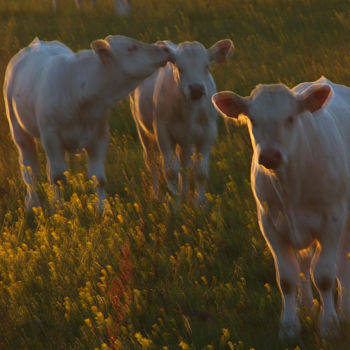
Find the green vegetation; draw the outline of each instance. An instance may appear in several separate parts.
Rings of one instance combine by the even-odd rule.
[[[247,131],[230,125],[228,133],[219,119],[219,135],[212,154],[210,180],[208,186],[208,206],[204,211],[187,204],[174,211],[171,197],[165,204],[152,200],[150,180],[142,158],[142,152],[126,100],[122,101],[111,113],[112,136],[107,162],[109,204],[103,216],[97,214],[93,183],[86,180],[84,156],[70,159],[72,173],[64,190],[66,200],[50,209],[38,209],[31,218],[23,213],[24,186],[20,177],[16,150],[11,140],[2,101],[0,105],[0,224],[0,349],[240,349],[272,350],[277,349],[350,349],[350,336],[345,334],[340,340],[325,341],[318,336],[317,325],[318,305],[315,301],[314,317],[302,318],[305,331],[299,345],[281,344],[278,338],[278,324],[281,305],[272,258],[256,224],[255,205],[250,189],[249,176],[251,149]],[[0,4],[0,74],[2,78],[9,59],[36,36],[45,40],[59,39],[75,50],[87,48],[92,40],[111,34],[123,34],[149,42],[167,38],[173,41],[198,40],[209,46],[218,40],[228,37],[234,41],[236,50],[230,63],[214,67],[213,72],[219,90],[229,89],[245,95],[258,83],[283,82],[290,87],[302,81],[315,80],[323,75],[339,83],[350,84],[350,2],[340,0],[133,0],[133,16],[124,20],[113,14],[112,1],[99,0],[96,11],[91,11],[87,3],[81,13],[77,12],[73,0],[60,0],[57,13],[51,12],[51,0],[2,0]],[[49,203],[53,190],[45,181],[45,159],[41,151],[43,180],[40,191],[44,202]]]

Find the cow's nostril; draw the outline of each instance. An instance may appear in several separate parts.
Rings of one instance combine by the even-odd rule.
[[[280,151],[272,149],[267,149],[263,151],[262,151],[260,155],[258,160],[259,164],[263,165],[265,168],[273,170],[277,169],[280,164],[282,160],[282,155]]]
[[[189,87],[191,98],[194,100],[201,98],[205,93],[204,86],[201,84],[190,84]]]

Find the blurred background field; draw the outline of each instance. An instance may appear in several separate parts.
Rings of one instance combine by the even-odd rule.
[[[24,186],[20,178],[16,150],[10,137],[3,101],[0,101],[0,349],[254,349],[258,350],[291,349],[350,349],[349,328],[338,340],[326,341],[318,337],[316,317],[319,308],[316,299],[312,317],[302,319],[305,332],[299,344],[281,344],[278,338],[278,323],[281,304],[271,255],[257,227],[254,203],[250,188],[249,172],[251,152],[250,142],[246,129],[229,126],[229,133],[219,118],[219,134],[212,153],[207,209],[201,210],[187,203],[176,212],[167,205],[154,201],[151,196],[150,179],[143,162],[142,153],[127,101],[123,101],[111,110],[111,142],[106,163],[108,183],[109,205],[102,217],[97,214],[93,184],[86,180],[85,157],[70,157],[72,171],[65,189],[65,202],[57,204],[53,215],[38,209],[31,219],[23,214]],[[91,41],[112,34],[126,35],[148,42],[167,38],[176,43],[187,40],[198,40],[208,47],[219,39],[232,38],[236,48],[232,59],[226,64],[212,67],[218,90],[233,90],[246,96],[257,83],[282,82],[291,87],[302,81],[316,80],[322,75],[338,83],[350,85],[350,1],[335,0],[133,0],[133,14],[126,19],[114,15],[112,0],[99,0],[95,11],[91,10],[87,0],[79,14],[72,0],[60,0],[56,14],[51,11],[51,0],[0,0],[0,77],[3,77],[9,59],[37,36],[43,40],[60,40],[75,50],[88,48]],[[42,183],[40,188],[43,199],[49,201],[53,190],[46,183],[44,154],[42,160]]]

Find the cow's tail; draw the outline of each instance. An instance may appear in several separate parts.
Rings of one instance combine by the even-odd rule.
[[[12,95],[10,91],[10,85],[5,77],[5,81],[3,91],[4,100],[5,106],[5,110],[7,117],[11,133],[13,136],[13,122],[17,119],[12,100]]]

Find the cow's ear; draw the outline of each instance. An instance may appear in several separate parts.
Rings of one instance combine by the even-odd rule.
[[[176,62],[176,56],[177,46],[173,43],[171,41],[165,40],[163,41],[157,41],[155,44],[160,47],[167,49],[170,54],[170,56],[169,61],[175,64]]]
[[[224,91],[214,94],[212,97],[212,101],[217,110],[222,114],[227,117],[232,118],[237,120],[240,114],[248,115],[248,108],[249,102],[248,97],[242,97],[230,91]]]
[[[110,63],[112,54],[110,45],[108,41],[101,39],[99,39],[92,42],[91,45],[92,50],[96,53],[104,64],[106,64]]]
[[[327,101],[331,94],[332,89],[329,85],[323,84],[314,84],[308,88],[302,93],[298,96],[299,108],[300,112],[307,110],[312,113],[322,108]]]
[[[212,62],[221,63],[226,61],[232,54],[234,50],[234,46],[232,41],[229,39],[225,39],[217,42],[209,49],[209,53],[210,61]]]

